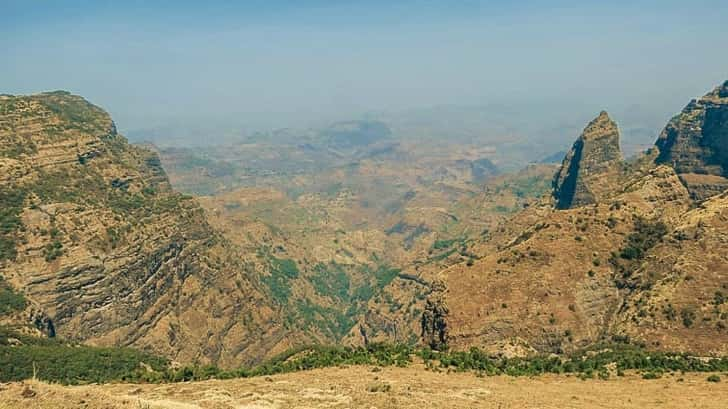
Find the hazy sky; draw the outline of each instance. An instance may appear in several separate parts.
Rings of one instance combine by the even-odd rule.
[[[728,1],[637,1],[364,1],[104,1],[0,1],[0,93],[24,94],[61,88],[80,94],[111,112],[122,130],[173,123],[229,121],[253,127],[286,127],[316,121],[359,116],[369,111],[392,111],[440,105],[518,104],[525,101],[543,101],[568,111],[571,105],[612,108],[623,111],[631,105],[650,106],[667,116],[728,77]]]

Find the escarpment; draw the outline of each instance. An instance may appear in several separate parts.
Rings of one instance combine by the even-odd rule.
[[[728,80],[721,85],[701,98],[692,101],[677,115],[671,119],[662,132],[656,142],[659,152],[656,162],[673,166],[695,199],[701,200],[719,193],[728,188],[728,127]]]
[[[53,324],[53,331],[64,338],[105,346],[133,346],[159,353],[182,362],[212,362],[227,366],[265,358],[268,354],[289,346],[279,308],[267,295],[258,278],[266,269],[246,254],[242,254],[209,225],[196,200],[173,191],[155,153],[127,144],[106,112],[82,99],[64,91],[28,96],[0,96],[0,188],[3,204],[0,238],[0,275],[29,301],[26,314],[17,314],[16,325],[32,324],[40,316]]]
[[[556,174],[553,184],[553,192],[557,208],[566,209],[594,203],[603,195],[605,191],[613,187],[610,183],[619,170],[619,166],[622,159],[619,142],[619,129],[604,110],[597,117],[588,124],[564,159],[561,168]]]

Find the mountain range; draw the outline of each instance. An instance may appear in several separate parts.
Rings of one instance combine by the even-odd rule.
[[[106,111],[62,90],[29,96],[0,95],[0,325],[40,337],[59,337],[91,345],[135,347],[181,362],[212,363],[228,367],[261,361],[294,346],[315,343],[367,344],[382,341],[456,349],[480,348],[509,356],[573,351],[606,340],[628,340],[652,349],[723,355],[728,351],[728,88],[728,81],[692,102],[666,124],[652,148],[626,160],[620,149],[620,129],[605,111],[586,126],[560,165],[534,164],[514,173],[501,173],[493,150],[470,152],[445,151],[441,144],[413,147],[396,141],[386,124],[375,121],[338,123],[304,144],[295,141],[279,149],[260,142],[207,152],[206,158],[185,150],[158,150],[127,143]],[[235,152],[258,156],[259,162],[236,162]],[[292,157],[285,172],[270,167]]]

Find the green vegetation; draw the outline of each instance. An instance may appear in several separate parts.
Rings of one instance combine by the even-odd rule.
[[[225,370],[209,365],[171,368],[166,360],[130,349],[120,348],[99,348],[67,345],[55,339],[35,338],[18,334],[0,327],[0,381],[4,382],[31,378],[35,367],[39,379],[70,384],[93,382],[128,381],[133,382],[170,382],[262,376],[304,370],[345,365],[399,366],[405,367],[411,364],[413,356],[418,355],[425,363],[427,369],[438,370],[473,371],[481,375],[531,376],[549,373],[578,375],[581,379],[609,379],[611,371],[616,371],[617,376],[623,376],[626,369],[641,372],[644,379],[654,379],[670,372],[723,372],[728,370],[728,358],[702,359],[683,354],[647,351],[637,346],[625,344],[602,345],[570,355],[542,355],[525,358],[507,358],[489,355],[476,348],[464,352],[452,351],[439,352],[428,349],[416,349],[408,345],[371,344],[366,347],[320,346],[303,346],[289,350],[256,367]],[[7,338],[15,338],[24,345],[10,346]],[[711,375],[707,381],[720,382],[719,375]]]
[[[315,327],[320,329],[336,340],[348,333],[349,331],[356,323],[354,319],[358,310],[354,308],[346,311],[342,312],[334,308],[329,308],[314,304],[308,300],[297,301],[295,306],[296,316],[298,319],[302,320],[304,325],[301,327],[308,328]]]
[[[365,283],[354,290],[353,299],[361,301],[367,301],[374,296],[374,290],[369,284]]]
[[[324,296],[331,296],[343,301],[348,301],[350,298],[349,292],[350,288],[350,280],[348,275],[344,268],[332,262],[328,265],[320,263],[314,266],[314,274],[310,279],[317,293]]]
[[[619,288],[625,288],[634,289],[639,285],[630,279],[633,273],[638,267],[641,261],[649,250],[661,241],[667,232],[667,227],[662,221],[652,222],[640,217],[635,217],[634,232],[629,234],[623,247],[618,253],[612,254],[610,261],[618,270],[621,274],[616,278],[616,283]],[[644,282],[641,286],[650,287],[650,283]]]
[[[59,257],[63,254],[63,247],[62,243],[58,240],[54,240],[53,242],[45,246],[43,250],[44,255],[46,262],[52,261]]]
[[[369,279],[353,288],[347,268],[351,266],[339,265],[333,262],[328,264],[320,263],[314,266],[310,281],[318,295],[329,297],[335,302],[338,307],[326,307],[315,304],[308,300],[296,301],[293,315],[290,321],[297,320],[303,321],[304,326],[310,328],[317,328],[337,340],[347,334],[356,322],[356,318],[361,312],[366,303],[394,279],[402,270],[381,264],[374,268],[367,265],[356,266],[360,273]]]
[[[279,259],[271,256],[270,264],[272,269],[277,272],[289,278],[296,278],[300,273],[294,260],[290,259]]]
[[[162,370],[166,364],[165,360],[130,349],[122,348],[101,348],[82,346],[66,346],[62,345],[48,346],[22,345],[24,346],[0,347],[0,361],[3,365],[0,378],[4,382],[25,379],[32,377],[35,364],[35,370],[39,379],[50,381],[55,381],[67,384],[136,379],[135,372],[140,371],[141,363],[149,365],[158,370]]]
[[[96,382],[105,382],[117,380],[140,380],[145,371],[140,364],[145,363],[154,371],[164,371],[168,366],[168,360],[127,348],[101,348],[66,344],[54,339],[29,337],[4,328],[0,327],[0,382],[5,382],[29,379],[35,374],[38,379],[69,384]],[[23,345],[10,345],[9,339],[19,340]]]
[[[379,265],[373,273],[376,280],[376,284],[379,289],[381,289],[388,285],[401,271],[401,269],[395,268],[390,267],[385,265]]]
[[[457,252],[457,248],[452,248],[444,252],[438,254],[430,258],[429,260],[434,261],[441,261],[447,258],[456,252]]]
[[[629,260],[638,260],[643,258],[646,252],[660,242],[662,238],[667,232],[667,226],[661,222],[650,222],[640,217],[635,220],[635,230],[627,238],[627,242],[620,252],[620,257]]]
[[[14,291],[12,287],[4,280],[4,277],[0,276],[0,316],[8,314],[15,311],[22,311],[26,306],[27,302],[23,295]]]
[[[241,378],[344,365],[406,366],[411,362],[412,348],[400,345],[371,345],[365,348],[313,346],[300,347],[289,350],[258,366],[227,371],[212,365],[190,365],[173,369],[165,359],[128,348],[102,348],[64,344],[58,340],[25,336],[0,326],[0,383],[32,378],[35,374],[38,379],[66,384],[98,383],[119,381],[132,382],[174,382],[213,379]],[[9,346],[9,337],[22,342],[21,346]]]
[[[515,210],[512,208],[511,208],[501,205],[496,205],[493,210],[496,212],[501,213],[511,213]]]
[[[455,238],[457,239],[437,240],[432,244],[432,249],[437,250],[441,250],[449,248],[453,246],[453,245],[462,240]]]
[[[682,308],[680,313],[683,324],[686,328],[688,328],[692,326],[696,318],[696,314],[694,310],[686,308]]]
[[[728,370],[728,357],[705,360],[685,354],[648,351],[637,346],[622,344],[611,344],[598,346],[569,355],[561,356],[534,356],[527,358],[506,358],[490,356],[476,348],[466,352],[437,352],[423,349],[419,353],[429,368],[452,368],[459,371],[471,370],[490,375],[530,376],[551,373],[559,374],[568,373],[584,375],[587,379],[597,375],[608,377],[608,366],[614,365],[618,373],[627,370],[641,371],[646,379],[653,379],[663,373],[679,371],[686,372],[720,372]]]
[[[16,230],[22,226],[22,222],[20,216],[25,198],[25,193],[19,190],[12,189],[4,190],[0,192],[0,261],[15,259],[17,253],[16,250],[15,236]]]
[[[271,273],[269,276],[263,277],[263,281],[271,291],[271,294],[275,300],[281,303],[286,303],[291,293],[291,289],[289,281],[298,277],[300,273],[294,260],[288,259],[279,259],[271,255],[267,255]]]

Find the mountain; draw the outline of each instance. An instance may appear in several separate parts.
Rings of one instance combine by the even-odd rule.
[[[723,150],[728,129],[726,118],[726,83],[701,99],[691,102],[678,117],[673,118],[659,137],[654,148],[626,163],[621,158],[618,127],[604,111],[586,127],[554,176],[553,194],[513,216],[483,238],[469,245],[470,261],[457,263],[432,275],[430,289],[421,323],[421,342],[439,348],[443,343],[457,350],[476,346],[495,352],[519,355],[535,352],[568,352],[602,341],[617,339],[646,344],[651,348],[707,354],[726,354],[728,303],[725,296],[728,285],[728,260],[725,256],[727,197],[722,182],[725,175]]]
[[[193,198],[173,191],[156,153],[127,144],[106,112],[75,95],[60,91],[30,96],[0,96],[0,193],[3,201],[0,270],[6,284],[28,299],[24,307],[0,317],[3,322],[94,345],[132,346],[158,353],[182,362],[211,362],[230,365],[257,360],[290,346],[290,332],[284,328],[281,310],[260,280],[272,270],[271,263],[243,254],[207,223],[203,210]]]

